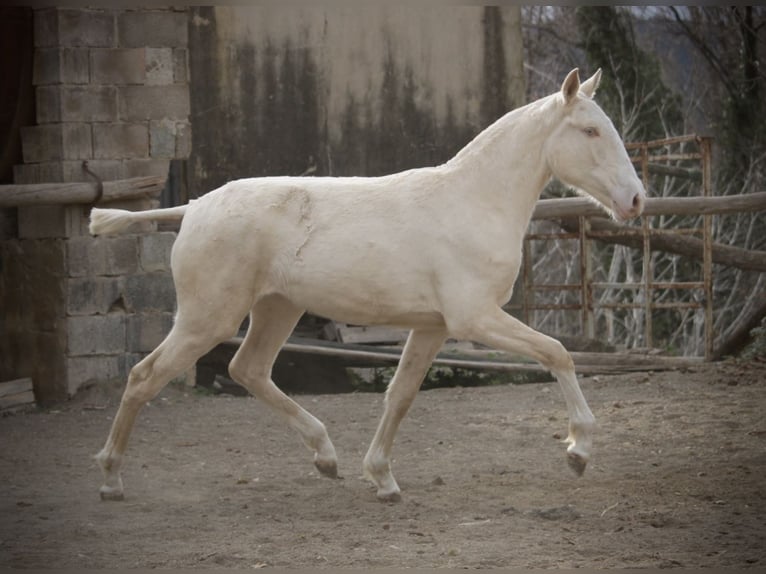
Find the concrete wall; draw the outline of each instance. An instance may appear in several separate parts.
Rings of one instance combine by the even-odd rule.
[[[83,169],[83,162],[104,181],[148,175],[167,175],[171,160],[188,156],[191,148],[190,105],[188,82],[188,15],[185,9],[119,9],[47,8],[34,10],[34,80],[36,95],[36,124],[22,129],[23,164],[14,167],[15,184],[28,184],[93,180]],[[160,342],[171,327],[176,300],[168,264],[175,233],[157,233],[93,239],[87,232],[89,205],[19,207],[17,231],[12,239],[0,242],[0,357],[0,381],[31,376],[38,402],[47,403],[71,397],[83,384],[126,378],[130,367]],[[155,199],[121,204],[131,210],[157,206]]]
[[[520,15],[520,7],[438,6],[410,4],[387,6],[257,6],[191,7],[189,35],[192,122],[194,126],[194,144],[190,162],[190,196],[200,195],[236,177],[308,173],[318,175],[376,175],[445,161],[491,121],[525,101]]]

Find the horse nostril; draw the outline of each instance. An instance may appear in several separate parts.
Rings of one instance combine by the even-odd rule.
[[[641,197],[639,193],[637,193],[633,196],[632,205],[632,210],[635,212],[640,212],[642,207],[642,202]]]

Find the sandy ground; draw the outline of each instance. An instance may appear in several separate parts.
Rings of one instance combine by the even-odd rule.
[[[600,424],[593,461],[582,478],[574,478],[567,466],[560,438],[566,435],[566,413],[559,389],[554,383],[422,391],[397,436],[394,471],[404,492],[402,503],[378,503],[371,485],[361,479],[361,461],[381,411],[381,394],[303,395],[298,400],[326,423],[340,456],[341,481],[318,477],[308,452],[278,418],[252,397],[207,396],[181,386],[170,386],[141,413],[128,452],[124,475],[127,497],[122,503],[99,500],[100,472],[91,456],[100,449],[116,409],[120,389],[97,388],[51,410],[0,418],[0,567],[71,568],[158,567],[458,567],[766,567],[766,363],[722,363],[698,370],[582,378],[583,389]]]

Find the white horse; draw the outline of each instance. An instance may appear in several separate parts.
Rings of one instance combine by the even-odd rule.
[[[589,459],[594,418],[578,385],[572,358],[559,342],[528,327],[501,309],[510,296],[520,266],[522,241],[540,192],[552,176],[592,196],[619,220],[641,215],[646,194],[613,124],[592,98],[600,80],[600,71],[581,85],[577,68],[566,76],[560,91],[510,112],[495,122],[445,164],[381,177],[270,177],[236,180],[181,207],[136,212],[93,208],[90,230],[93,234],[119,233],[135,222],[183,219],[170,261],[177,294],[177,312],[172,330],[158,347],[132,369],[106,444],[97,456],[106,481],[99,491],[103,499],[123,499],[120,465],[137,412],[172,379],[190,368],[198,358],[234,334],[249,311],[250,325],[245,339],[228,367],[231,377],[284,417],[313,452],[315,465],[324,476],[337,477],[336,451],[323,424],[277,388],[269,376],[276,356],[304,311],[348,323],[394,325],[411,329],[397,370],[387,390],[384,413],[363,463],[364,475],[375,484],[380,500],[398,500],[401,492],[391,472],[391,450],[397,428],[407,412],[434,357],[448,336],[532,357],[555,375],[563,392],[569,413],[568,461],[579,475]]]

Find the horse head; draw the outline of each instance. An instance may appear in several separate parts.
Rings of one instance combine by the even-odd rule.
[[[567,76],[556,99],[562,118],[547,140],[544,151],[546,160],[553,175],[562,182],[593,197],[618,219],[624,221],[638,216],[642,213],[646,197],[643,184],[637,175],[620,136],[609,118],[593,99],[601,78],[600,69],[584,83],[580,83],[578,68],[574,69]]]

